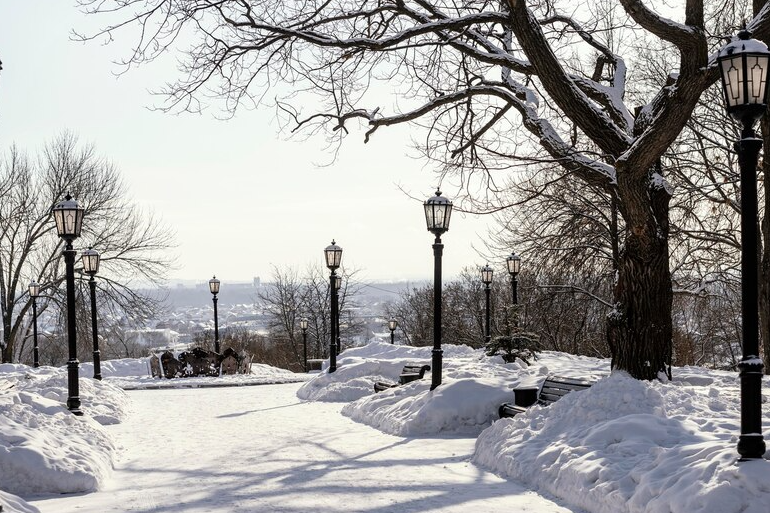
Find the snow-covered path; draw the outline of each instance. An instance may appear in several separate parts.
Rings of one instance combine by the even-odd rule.
[[[83,495],[61,496],[30,501],[44,513],[171,512],[198,513],[247,512],[365,512],[369,513],[444,512],[519,512],[558,513],[577,512],[468,463],[476,438],[403,438],[385,434],[340,415],[341,403],[301,402],[295,395],[299,383],[250,387],[132,391],[133,413],[125,423],[107,427],[125,449],[113,476],[101,492]]]

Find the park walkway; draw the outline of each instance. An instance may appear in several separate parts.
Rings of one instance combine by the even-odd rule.
[[[441,512],[505,512],[570,513],[578,511],[557,504],[529,490],[480,469],[468,462],[475,442],[470,438],[438,438],[416,439],[391,436],[352,421],[340,414],[341,404],[300,402],[295,393],[300,383],[251,387],[129,391],[133,404],[131,417],[124,423],[108,427],[123,448],[117,467],[102,491],[90,494],[30,500],[43,513],[169,512],[173,513],[274,512],[306,513],[312,511],[323,513],[349,512],[374,513]]]

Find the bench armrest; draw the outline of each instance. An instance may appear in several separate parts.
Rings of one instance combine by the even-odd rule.
[[[399,376],[399,379],[401,384],[405,384],[409,383],[413,381],[420,380],[423,376],[419,373],[404,373]]]
[[[528,386],[513,388],[514,394],[514,405],[524,408],[531,406],[537,402],[539,389],[538,387]]]
[[[390,388],[394,388],[398,385],[394,383],[382,382],[375,382],[374,387],[375,394],[377,392],[378,392],[386,390]]]
[[[526,408],[523,408],[510,403],[504,403],[499,407],[498,412],[500,418],[513,417],[518,414],[526,411]]]

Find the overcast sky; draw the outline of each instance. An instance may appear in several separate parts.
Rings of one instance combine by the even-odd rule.
[[[0,56],[4,69],[0,74],[0,149],[5,152],[12,142],[32,153],[67,128],[118,166],[137,204],[156,213],[176,232],[179,269],[172,272],[172,278],[206,280],[214,273],[224,281],[249,280],[256,275],[268,279],[271,265],[305,266],[322,260],[322,250],[334,238],[344,250],[343,263],[361,269],[363,280],[432,279],[432,235],[426,230],[421,201],[410,199],[400,188],[423,200],[434,193],[437,179],[425,162],[410,157],[408,128],[382,129],[364,146],[362,133],[350,135],[333,165],[318,167],[332,160],[322,139],[292,140],[280,132],[271,110],[240,111],[234,120],[218,121],[216,113],[171,115],[147,109],[159,101],[148,92],[177,77],[173,66],[144,67],[117,78],[118,67],[111,62],[123,56],[124,46],[75,43],[69,40],[71,30],[88,31],[99,24],[63,1],[28,0],[11,2],[0,2]],[[489,219],[454,214],[449,232],[444,237],[444,277],[456,275],[464,266],[484,265],[474,248],[481,248]],[[443,184],[443,193],[452,199],[452,184]]]

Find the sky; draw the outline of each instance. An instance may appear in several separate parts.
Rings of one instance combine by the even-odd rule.
[[[98,153],[118,165],[135,203],[159,216],[176,234],[177,268],[171,272],[170,278],[203,281],[215,274],[223,281],[249,281],[254,277],[269,278],[272,265],[303,268],[316,262],[322,265],[322,250],[334,239],[344,249],[343,264],[361,270],[361,280],[429,280],[432,276],[432,235],[426,230],[421,202],[433,194],[438,183],[431,167],[413,157],[408,127],[379,130],[368,145],[363,143],[363,133],[351,134],[334,162],[325,144],[321,137],[300,141],[281,133],[272,110],[241,110],[234,119],[223,121],[217,109],[203,114],[165,114],[150,108],[160,101],[149,92],[176,78],[176,70],[169,60],[158,66],[136,69],[118,77],[115,61],[123,56],[128,37],[109,45],[79,43],[69,40],[72,28],[85,33],[100,26],[100,20],[85,16],[68,2],[25,1],[0,3],[0,56],[4,69],[0,74],[0,151],[6,151],[13,143],[32,154],[64,130],[74,132],[82,143],[93,143]],[[444,240],[444,277],[456,276],[464,267],[485,265],[475,248],[481,248],[490,218],[455,213]],[[441,184],[444,195],[452,199],[452,184]]]

